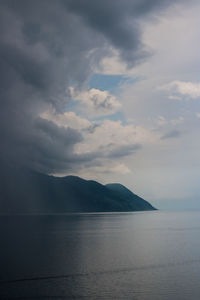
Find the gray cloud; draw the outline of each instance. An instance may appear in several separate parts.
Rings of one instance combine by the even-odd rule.
[[[129,145],[124,145],[116,147],[108,152],[106,156],[109,158],[118,158],[130,155],[134,153],[138,150],[141,149],[142,146],[139,144],[131,144]]]
[[[161,137],[162,140],[167,139],[175,138],[179,138],[180,137],[182,133],[178,130],[172,130],[168,132]]]
[[[39,118],[42,113],[51,108],[58,112],[63,112],[70,101],[72,101],[67,89],[71,84],[77,88],[86,85],[94,64],[98,63],[104,55],[109,53],[111,45],[119,50],[123,59],[129,64],[134,65],[146,57],[147,53],[141,42],[141,35],[140,28],[137,22],[139,19],[163,6],[173,2],[168,0],[158,1],[127,1],[81,1],[59,0],[55,1],[49,0],[37,1],[27,0],[2,0],[0,4],[0,91],[1,98],[0,106],[0,140],[2,145],[0,151],[1,159],[5,159],[17,161],[38,170],[49,173],[67,170],[72,170],[96,159],[100,153],[93,153],[85,155],[77,155],[74,151],[74,146],[83,139],[80,131],[69,128],[62,128],[49,121]],[[130,154],[133,149],[118,149],[109,156],[116,157]],[[130,31],[130,21],[132,26]]]
[[[78,0],[64,0],[66,7],[83,18],[86,24],[87,24],[101,34],[115,47],[119,50],[122,57],[130,66],[133,66],[150,55],[150,54],[141,41],[141,29],[137,21],[152,15],[152,12],[155,13],[173,3],[175,1],[169,0],[122,0],[110,1],[104,0],[100,1],[84,0],[86,1]]]
[[[81,133],[72,129],[63,129],[50,122],[42,119],[38,116],[51,106],[57,111],[62,113],[70,99],[67,90],[69,84],[82,85],[90,74],[90,58],[87,52],[99,45],[100,39],[94,37],[88,28],[83,27],[77,17],[70,14],[64,10],[61,1],[23,1],[19,1],[2,1],[0,16],[1,22],[0,57],[0,87],[1,99],[0,122],[0,136],[2,144],[0,157],[21,162],[42,171],[51,172],[67,169],[76,162],[76,157],[73,153],[73,146],[82,140]],[[99,55],[95,53],[93,58]]]

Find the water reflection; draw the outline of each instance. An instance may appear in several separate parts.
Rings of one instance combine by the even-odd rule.
[[[52,299],[73,298],[100,299],[197,299],[200,292],[199,282],[200,264],[198,229],[200,232],[200,215],[196,213],[176,213],[147,212],[143,213],[96,214],[29,216],[20,216],[14,217],[8,216],[0,217],[1,251],[0,259],[1,269],[0,295],[2,299],[38,299],[47,298]]]

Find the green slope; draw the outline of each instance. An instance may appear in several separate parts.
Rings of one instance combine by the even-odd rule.
[[[103,185],[95,181],[87,180],[74,176],[58,177],[50,176],[25,169],[15,168],[10,168],[6,171],[0,173],[0,196],[1,194],[0,209],[1,213],[7,212],[26,213],[46,213],[83,212],[100,212],[123,211],[153,210],[154,208],[146,201],[134,194],[123,186],[118,184]]]

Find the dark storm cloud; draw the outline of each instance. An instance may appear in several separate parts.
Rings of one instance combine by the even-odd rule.
[[[119,158],[125,156],[131,155],[132,154],[138,150],[141,149],[142,146],[139,144],[131,144],[129,145],[125,145],[116,147],[110,151],[108,152],[107,157],[110,158]]]
[[[141,19],[159,11],[162,8],[170,4],[179,1],[165,0],[117,0],[113,1],[103,0],[101,1],[83,0],[62,0],[66,7],[82,17],[86,24],[93,28],[105,37],[113,46],[119,50],[122,57],[126,61],[128,65],[132,66],[145,58],[150,54],[141,42],[141,29],[137,22]]]
[[[98,63],[105,54],[109,54],[110,46],[117,48],[128,64],[132,65],[145,58],[147,54],[140,40],[140,30],[137,21],[163,5],[168,4],[172,1],[95,1],[41,0],[1,0],[0,5],[0,120],[0,138],[1,144],[0,153],[1,159],[14,160],[41,171],[50,173],[62,171],[83,165],[87,162],[95,161],[100,153],[93,153],[85,155],[78,155],[74,153],[74,146],[82,140],[81,132],[73,129],[59,127],[55,124],[40,117],[42,113],[51,108],[58,112],[63,112],[71,99],[67,88],[72,85],[78,88],[86,84],[93,65]],[[119,149],[109,155],[115,157],[129,154],[131,150]]]
[[[181,132],[178,130],[173,130],[171,131],[170,131],[165,134],[161,137],[162,140],[167,139],[175,138],[179,138],[181,136]]]
[[[70,84],[82,85],[90,73],[90,58],[87,51],[99,46],[100,39],[95,38],[88,28],[83,28],[78,18],[68,13],[59,1],[29,1],[2,1],[0,12],[1,31],[0,46],[0,87],[1,103],[0,118],[1,158],[11,160],[18,161],[41,171],[52,172],[70,168],[76,160],[73,149],[76,144],[82,140],[81,134],[76,130],[70,128],[66,129],[59,127],[53,123],[39,117],[48,107],[53,107],[57,111],[62,112],[70,100],[67,89]],[[93,60],[98,54],[97,50],[93,55]]]

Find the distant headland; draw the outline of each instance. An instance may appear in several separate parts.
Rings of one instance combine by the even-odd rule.
[[[140,211],[155,210],[155,208],[149,203],[129,190],[123,185],[116,183],[104,185],[92,180],[85,180],[77,176],[55,177],[29,170],[29,169],[14,167],[9,167],[0,172],[0,193],[1,197],[0,208],[0,213],[59,213],[82,212],[119,212]]]

